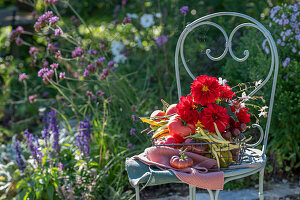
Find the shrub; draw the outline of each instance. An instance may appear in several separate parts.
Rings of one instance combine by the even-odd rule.
[[[299,56],[299,23],[296,18],[299,13],[297,3],[289,5],[285,4],[281,6],[277,6],[271,9],[270,18],[264,23],[269,26],[269,29],[277,45],[280,60],[275,99],[270,132],[269,137],[269,141],[268,152],[276,156],[273,167],[273,173],[280,171],[291,172],[297,170],[300,166],[299,141],[300,121],[300,116],[299,112],[300,107],[299,96],[299,79],[296,74],[299,74],[299,59],[296,58]],[[246,62],[238,63],[232,60],[228,60],[224,68],[227,78],[231,81],[236,83],[251,80],[255,80],[264,79],[268,72],[270,64],[270,52],[269,47],[264,39],[258,35],[257,31],[253,30],[245,31],[238,44],[237,55],[242,55],[243,49],[248,49],[250,53],[249,57]],[[269,84],[261,91],[266,94],[270,94],[271,85]]]

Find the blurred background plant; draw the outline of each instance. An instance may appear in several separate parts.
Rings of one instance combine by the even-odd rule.
[[[245,1],[238,3],[230,0],[222,1],[134,1],[120,0],[110,1],[25,0],[21,1],[1,1],[0,6],[5,9],[15,6],[21,11],[27,12],[33,20],[27,25],[19,26],[15,23],[1,28],[0,37],[0,103],[0,144],[2,142],[0,164],[0,195],[4,198],[11,198],[16,196],[20,199],[28,198],[61,199],[70,198],[127,199],[133,196],[124,167],[125,158],[138,153],[151,144],[148,136],[139,133],[146,126],[137,121],[139,116],[149,116],[151,110],[157,109],[162,98],[171,103],[177,103],[177,94],[174,69],[174,53],[177,40],[181,32],[188,23],[207,14],[220,11],[234,11],[244,13],[264,23],[271,32],[278,45],[281,61],[271,133],[269,153],[272,165],[268,166],[269,179],[275,174],[293,176],[299,169],[299,106],[299,60],[299,12],[297,3],[276,1]],[[238,63],[229,58],[216,62],[209,61],[204,52],[206,48],[211,48],[214,56],[223,53],[224,37],[212,27],[204,27],[189,35],[186,41],[185,50],[186,59],[194,74],[206,74],[226,78],[232,86],[240,82],[257,81],[266,77],[267,68],[264,64],[270,62],[268,47],[262,35],[251,29],[246,29],[237,33],[234,42],[234,49],[239,56],[244,49],[249,49],[250,55],[246,62]],[[228,32],[242,21],[234,18],[218,18],[215,22],[221,24]],[[185,92],[189,88],[191,80],[187,74],[183,72],[182,80]],[[261,94],[267,94],[270,88],[266,88]]]

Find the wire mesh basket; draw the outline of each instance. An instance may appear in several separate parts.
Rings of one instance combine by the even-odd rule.
[[[168,144],[158,144],[159,138],[153,138],[152,141],[152,145],[155,146],[165,146],[183,150],[183,151],[195,153],[212,159],[216,159],[220,168],[225,169],[232,165],[238,165],[242,163],[243,159],[246,149],[246,144],[245,137],[243,134],[239,134],[241,135],[234,140],[236,141],[231,141],[231,142],[227,144],[214,142],[200,142],[190,143]]]

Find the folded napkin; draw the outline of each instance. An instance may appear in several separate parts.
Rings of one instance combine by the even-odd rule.
[[[217,161],[194,153],[188,152],[183,153],[192,159],[194,163],[192,167],[188,168],[180,169],[173,168],[170,164],[170,160],[172,156],[176,155],[180,155],[180,150],[175,149],[169,147],[157,146],[155,147],[150,147],[144,150],[144,154],[133,156],[133,158],[139,160],[144,163],[148,165],[154,165],[161,169],[166,169],[172,171],[176,176],[179,179],[183,182],[188,184],[193,185],[199,188],[217,190],[223,190],[224,180],[224,173],[218,170]]]

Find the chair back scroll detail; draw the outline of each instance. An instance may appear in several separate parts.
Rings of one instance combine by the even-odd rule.
[[[259,141],[254,144],[248,145],[251,147],[255,147],[259,145],[263,141],[263,154],[265,154],[270,126],[275,92],[278,73],[278,69],[279,61],[276,45],[270,33],[261,23],[254,19],[246,15],[240,13],[232,12],[221,12],[217,13],[214,13],[200,18],[187,25],[181,34],[178,40],[175,52],[175,64],[176,80],[178,92],[178,97],[181,98],[181,89],[179,67],[179,52],[183,66],[187,72],[192,79],[195,79],[195,77],[190,70],[186,63],[183,50],[184,42],[187,36],[191,31],[200,26],[205,25],[210,25],[220,30],[225,38],[225,44],[223,53],[218,57],[214,57],[210,54],[212,49],[206,49],[206,53],[207,57],[213,61],[218,61],[223,59],[229,51],[232,58],[238,62],[242,62],[246,60],[249,56],[251,52],[244,50],[244,57],[240,58],[236,57],[232,49],[232,40],[235,33],[241,28],[246,26],[256,28],[262,33],[269,43],[271,56],[271,64],[269,72],[267,76],[260,85],[255,88],[248,96],[251,97],[267,83],[270,79],[273,73],[273,80],[271,93],[269,105],[269,110],[268,117],[265,129],[265,133],[261,126],[257,124],[252,125],[253,128],[258,128],[261,134]],[[240,24],[234,28],[228,37],[226,31],[219,25],[213,22],[207,21],[206,20],[219,16],[231,16],[240,17],[248,20],[252,23],[244,23]]]

